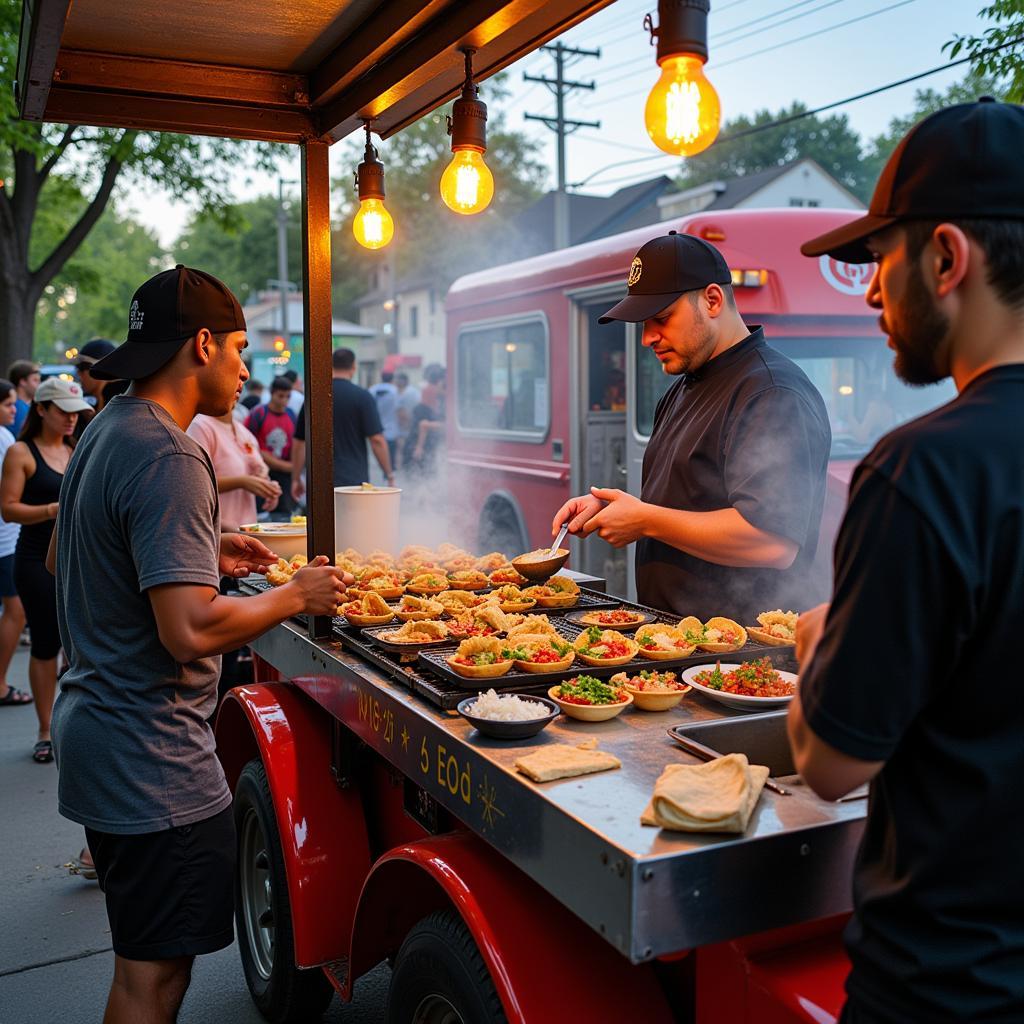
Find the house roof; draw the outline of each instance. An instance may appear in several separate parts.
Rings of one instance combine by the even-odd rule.
[[[572,192],[568,194],[570,238],[570,244],[575,245],[637,226],[660,220],[656,199],[671,187],[671,179],[662,175],[623,188],[608,196],[598,196]],[[515,220],[515,226],[534,251],[546,251],[554,248],[554,215],[555,191],[547,193],[526,209]]]
[[[289,295],[287,322],[287,331],[281,332],[280,297],[276,294],[261,293],[259,300],[242,308],[250,331],[285,333],[292,335],[304,333],[304,308],[301,294]],[[340,318],[332,318],[332,336],[369,337],[376,333],[372,330]]]

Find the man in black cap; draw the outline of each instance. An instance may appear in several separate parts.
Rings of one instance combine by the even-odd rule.
[[[878,265],[866,296],[895,352],[895,370],[908,384],[925,385],[953,376],[958,398],[882,438],[853,474],[847,511],[836,544],[834,598],[799,621],[800,696],[790,704],[789,725],[796,766],[811,788],[831,800],[871,780],[868,820],[853,879],[854,915],[845,934],[852,963],[844,1022],[1021,1022],[1024,1018],[1024,683],[1016,655],[1024,629],[1024,163],[1024,108],[989,100],[942,109],[910,130],[884,168],[866,216],[801,247],[804,254]]]
[[[554,532],[568,519],[570,532],[584,536],[594,533],[617,547],[637,541],[636,574],[638,598],[646,604],[706,620],[718,614],[751,623],[759,612],[777,608],[807,608],[819,599],[809,573],[817,545],[831,436],[826,410],[820,394],[795,364],[767,345],[761,327],[748,329],[737,310],[728,267],[719,251],[703,239],[673,232],[645,244],[633,259],[628,278],[628,296],[599,319],[644,323],[642,342],[661,361],[663,372],[678,377],[656,407],[652,434],[644,455],[641,498],[620,490],[593,488],[591,494],[571,499],[554,516]]]
[[[79,351],[75,364],[82,390],[97,413],[101,411],[106,403],[104,390],[108,382],[92,377],[92,368],[94,364],[114,351],[117,346],[111,341],[99,337],[85,343]]]
[[[221,653],[236,649],[292,614],[331,614],[344,592],[344,575],[322,558],[296,574],[293,583],[243,601],[219,595],[220,576],[244,576],[277,560],[259,540],[221,533],[214,470],[206,453],[184,431],[197,412],[220,417],[230,409],[248,375],[241,358],[247,344],[243,314],[231,291],[209,274],[179,266],[142,284],[131,301],[127,342],[89,368],[94,378],[131,380],[131,391],[113,399],[84,435],[67,468],[49,564],[56,564],[59,630],[69,662],[54,713],[54,737],[59,769],[59,810],[84,826],[106,902],[116,963],[105,1024],[174,1020],[189,981],[193,956],[228,946],[232,942],[235,842],[231,800],[208,721],[215,709]]]

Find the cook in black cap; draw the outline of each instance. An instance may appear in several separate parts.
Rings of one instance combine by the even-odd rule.
[[[883,170],[866,217],[804,245],[804,254],[878,264],[866,297],[894,349],[897,374],[920,386],[953,376],[958,398],[885,436],[857,468],[835,550],[836,580],[832,603],[800,618],[801,693],[790,705],[790,734],[796,766],[809,786],[830,800],[870,781],[867,827],[853,877],[854,914],[845,934],[852,967],[843,1022],[1024,1021],[1024,701],[1018,653],[1024,628],[1024,161],[1024,110],[1016,105],[983,101],[946,108],[911,128]]]
[[[136,291],[129,310],[128,341],[90,366],[92,377],[130,379],[131,390],[112,399],[81,438],[65,472],[50,564],[56,563],[59,634],[69,662],[52,720],[59,766],[58,803],[62,815],[83,824],[107,904],[116,963],[108,1010],[117,1020],[173,1018],[188,986],[192,957],[232,943],[234,839],[230,795],[208,723],[216,706],[221,652],[234,650],[295,613],[332,614],[345,591],[343,573],[319,559],[275,591],[241,601],[219,594],[220,578],[264,570],[277,559],[256,537],[220,533],[217,482],[209,456],[185,431],[196,414],[228,415],[248,375],[241,359],[247,337],[241,309],[226,285],[204,272],[180,266],[151,278]]]
[[[704,621],[719,614],[749,624],[764,610],[809,607],[823,596],[823,583],[810,575],[821,519],[831,435],[826,410],[818,391],[794,363],[767,345],[761,327],[747,328],[736,307],[729,268],[716,248],[698,237],[672,232],[643,245],[629,267],[627,296],[599,320],[644,321],[642,342],[660,360],[663,371],[677,378],[657,406],[652,434],[644,455],[641,498],[613,488],[595,488],[587,495],[571,499],[555,515],[553,530],[568,520],[571,532],[584,536],[594,533],[617,547],[636,541],[636,589],[641,602],[685,616],[694,615]]]

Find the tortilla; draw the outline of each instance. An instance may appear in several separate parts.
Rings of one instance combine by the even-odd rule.
[[[709,619],[703,627],[705,631],[718,629],[722,630],[727,629],[739,634],[739,642],[728,643],[709,640],[698,644],[699,649],[713,653],[724,653],[739,650],[747,643],[747,634],[745,629],[733,620],[720,616]]]
[[[641,816],[641,823],[679,831],[741,833],[745,831],[769,774],[769,768],[759,765],[750,765],[744,754],[730,754],[705,763],[668,765],[656,783],[651,801]]]
[[[776,636],[758,627],[746,627],[746,632],[749,638],[763,645],[776,646],[794,646],[796,642],[795,639],[784,639]]]
[[[621,762],[613,755],[594,749],[585,749],[563,744],[558,744],[543,747],[516,760],[514,764],[516,770],[539,783],[604,771],[621,767]]]

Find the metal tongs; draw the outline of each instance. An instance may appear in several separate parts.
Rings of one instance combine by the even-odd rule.
[[[569,520],[565,521],[560,530],[548,553],[548,557],[554,557],[557,553],[567,533],[569,524]]]
[[[673,741],[689,753],[701,760],[706,762],[714,760],[722,756],[720,753],[688,737],[681,736],[670,728],[668,732]],[[788,796],[793,792],[779,783],[769,776],[764,787],[779,795]]]

